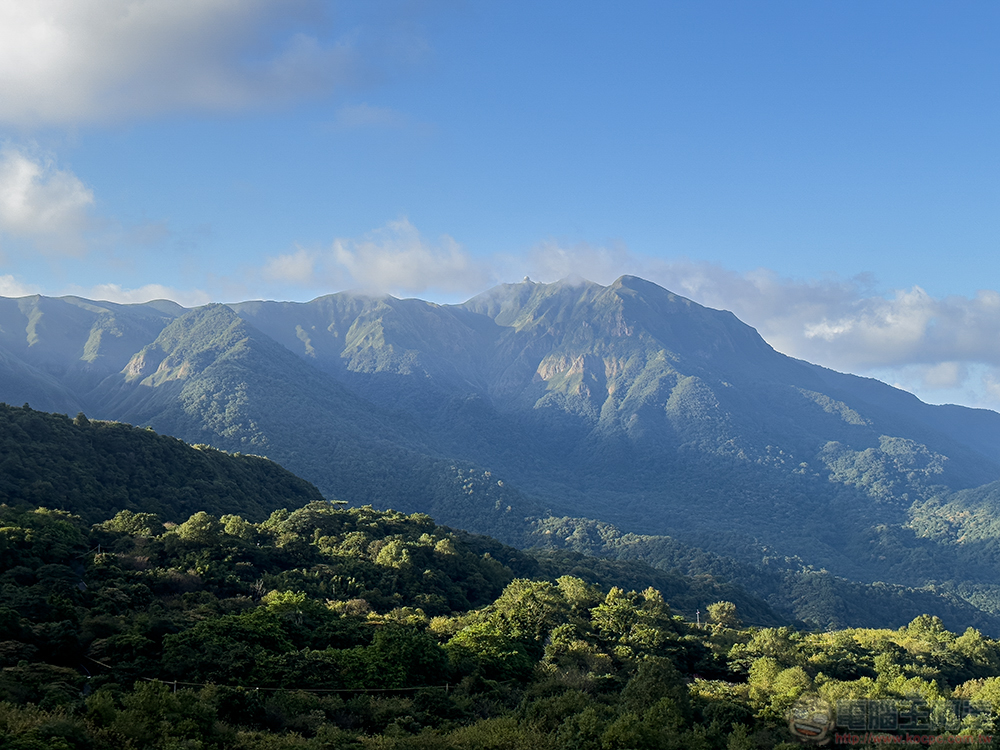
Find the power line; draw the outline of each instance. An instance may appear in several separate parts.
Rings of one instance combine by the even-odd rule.
[[[441,685],[435,685],[412,687],[388,688],[344,688],[280,687],[229,685],[214,683],[198,683],[152,677],[141,677],[138,679],[149,682],[159,682],[163,684],[174,686],[175,691],[178,686],[203,688],[208,687],[220,687],[248,691],[267,691],[271,692],[288,691],[316,693],[370,693],[393,692],[406,692],[433,689],[443,689],[448,694],[452,686],[448,683]],[[84,658],[108,669],[114,671],[114,667],[86,655]]]

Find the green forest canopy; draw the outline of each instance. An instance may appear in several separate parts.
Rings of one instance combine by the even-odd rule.
[[[195,513],[182,523],[163,523],[153,514],[125,510],[94,526],[62,510],[0,507],[0,745],[17,748],[625,748],[772,748],[791,741],[787,713],[806,694],[833,704],[872,698],[926,706],[925,733],[992,734],[1000,699],[1000,644],[970,628],[960,635],[946,631],[937,618],[921,616],[900,630],[857,629],[809,633],[786,627],[746,627],[732,602],[708,602],[701,627],[676,615],[659,591],[595,585],[577,576],[527,577],[518,573],[544,563],[496,544],[498,557],[475,547],[476,539],[437,526],[429,518],[319,502],[254,523],[234,514]]]

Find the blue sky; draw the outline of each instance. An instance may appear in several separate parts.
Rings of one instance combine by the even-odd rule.
[[[1000,408],[1000,97],[1000,5],[990,2],[693,2],[521,2],[517,0],[10,0],[0,8],[0,295],[68,294],[130,302],[166,296],[187,304],[260,298],[303,300],[353,287],[448,302],[461,300],[496,283],[524,277],[550,282],[572,273],[606,284],[625,272],[644,276],[704,304],[732,310],[781,351],[843,370],[878,376],[931,400]]]

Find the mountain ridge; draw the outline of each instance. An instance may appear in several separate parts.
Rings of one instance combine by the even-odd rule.
[[[750,562],[774,552],[855,581],[977,587],[975,596],[1000,599],[994,583],[1000,568],[989,547],[995,535],[940,521],[976,499],[975,528],[990,530],[997,511],[989,485],[1000,480],[1000,413],[928,405],[884,383],[834,371],[780,354],[730,312],[712,310],[642,279],[625,276],[607,287],[583,281],[502,285],[458,305],[340,293],[303,303],[256,301],[183,310],[166,305],[130,306],[40,299],[0,302],[0,347],[28,367],[49,366],[50,378],[95,416],[134,421],[194,442],[268,455],[317,484],[328,496],[437,514],[443,522],[510,539],[525,539],[532,518],[585,517],[615,524],[624,533],[663,535]],[[968,581],[955,577],[966,566]]]

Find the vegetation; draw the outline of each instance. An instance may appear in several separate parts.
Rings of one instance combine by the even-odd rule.
[[[327,497],[415,512],[525,548],[537,545],[644,561],[664,570],[734,582],[787,618],[818,627],[897,626],[927,611],[954,627],[970,625],[1000,636],[1000,563],[995,542],[1000,526],[996,500],[1000,435],[997,414],[924,405],[889,387],[784,358],[728,313],[705,309],[640,280],[626,277],[608,288],[589,284],[511,284],[458,306],[435,306],[420,301],[335,295],[304,304],[252,303],[187,310],[165,303],[127,306],[68,299],[0,300],[0,395],[28,381],[102,418],[128,421],[229,452],[265,455],[310,481]],[[95,522],[122,508],[160,513],[169,503],[181,520],[198,510],[262,520],[272,509],[315,500],[264,484],[260,495],[232,489],[215,472],[165,471],[166,486],[138,460],[135,476],[126,451],[112,448],[107,459],[74,446],[58,488],[46,476],[59,439],[44,437],[30,469],[2,499],[72,509]],[[4,460],[21,467],[34,435],[17,434]],[[113,465],[109,487],[88,485],[84,477],[98,464]],[[615,531],[606,539],[589,531],[602,523]]]
[[[948,586],[937,584],[913,587],[882,582],[862,583],[849,580],[791,557],[766,557],[759,563],[745,563],[731,556],[713,554],[666,536],[626,534],[610,524],[596,522],[589,519],[549,517],[536,521],[528,542],[555,553],[571,551],[610,558],[617,562],[638,561],[692,580],[726,581],[731,591],[719,590],[717,598],[737,601],[735,591],[753,592],[755,598],[762,599],[776,611],[809,627],[823,629],[866,626],[875,623],[882,627],[900,627],[921,614],[931,612],[949,627],[961,630],[971,625],[991,635],[1000,634],[1000,619],[995,603],[1000,588],[994,584],[974,583],[962,579],[961,570],[954,571],[955,580]],[[880,548],[891,548],[891,541],[883,537],[876,540]],[[683,613],[694,612],[694,605],[685,602]],[[923,564],[922,556],[914,558],[913,565]],[[965,591],[965,598],[955,595],[956,590]],[[747,604],[741,603],[741,611],[749,611]],[[753,622],[765,622],[758,614]]]
[[[677,615],[658,590],[600,586],[557,570],[566,561],[585,574],[587,558],[531,557],[501,545],[437,527],[426,517],[318,502],[293,511],[280,510],[258,523],[198,511],[181,524],[163,523],[153,514],[126,510],[92,527],[63,510],[0,508],[0,746],[14,748],[453,748],[612,749],[621,748],[774,748],[791,741],[786,714],[803,695],[819,696],[831,705],[846,699],[921,700],[935,720],[923,732],[992,735],[1000,698],[1000,644],[970,628],[958,636],[925,615],[896,630],[856,629],[808,633],[788,627],[746,627],[739,607],[730,601],[705,602],[700,626]],[[948,714],[951,706],[974,706],[966,717]],[[591,559],[597,569],[614,563]],[[536,578],[519,574],[534,566]]]
[[[338,293],[306,303],[253,302],[188,310],[164,301],[133,305],[38,297],[0,301],[0,398],[57,403],[64,411],[143,424],[179,438],[236,453],[265,455],[314,483],[325,496],[417,513],[524,548],[543,545],[554,559],[571,551],[651,564],[664,571],[657,583],[688,618],[714,586],[716,599],[734,601],[747,622],[774,625],[784,619],[816,628],[899,627],[924,612],[940,617],[947,627],[1000,635],[1000,512],[1000,415],[984,410],[930,406],[879,382],[836,373],[779,354],[731,314],[701,306],[633,276],[607,286],[579,283],[505,285],[458,306]],[[7,419],[20,424],[1,452],[0,500],[71,510],[90,522],[101,522],[122,508],[179,522],[198,511],[262,521],[277,507],[299,507],[319,496],[277,472],[265,482],[271,463],[202,450],[200,457],[148,432],[149,455],[113,441],[131,429],[106,423],[58,424],[33,411]]]
[[[181,521],[200,509],[214,514],[239,513],[252,520],[261,520],[278,507],[297,507],[323,498],[313,486],[258,455],[229,455],[205,445],[192,447],[176,439],[121,423],[92,421],[81,413],[74,418],[0,404],[0,502],[71,510],[90,522],[102,521],[121,509],[158,514],[166,521]]]

